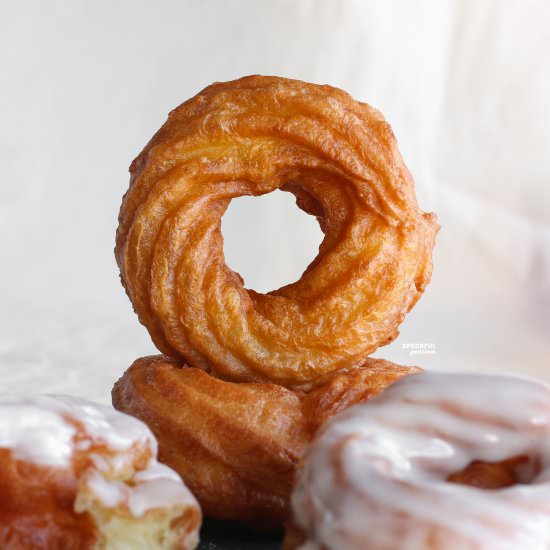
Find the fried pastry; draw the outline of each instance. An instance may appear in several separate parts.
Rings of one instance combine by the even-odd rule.
[[[264,526],[278,526],[288,517],[288,505],[296,465],[319,426],[328,418],[352,404],[367,400],[397,379],[419,369],[412,367],[401,367],[383,360],[368,359],[364,366],[333,375],[322,382],[310,393],[294,391],[272,383],[232,383],[218,379],[202,371],[165,356],[139,358],[113,387],[113,403],[116,408],[137,417],[148,424],[159,440],[159,459],[178,472],[199,501],[205,516],[223,519],[232,519]]]
[[[285,550],[304,548],[315,550],[417,550],[480,549],[545,548],[550,545],[550,409],[550,388],[538,382],[509,376],[429,373],[425,372],[402,378],[372,400],[347,409],[324,425],[304,456],[292,496],[292,520],[287,529]]]
[[[252,76],[229,82],[213,84],[175,109],[130,167],[131,181],[120,210],[116,244],[116,256],[124,286],[141,322],[145,325],[156,345],[162,352],[228,381],[269,382],[291,388],[310,389],[329,373],[363,364],[367,356],[396,337],[403,318],[420,297],[430,278],[432,267],[431,255],[438,226],[434,214],[424,214],[417,205],[413,180],[400,155],[391,128],[376,109],[355,100],[340,89],[277,77]],[[318,254],[299,280],[265,295],[244,288],[242,278],[225,264],[220,220],[232,199],[244,195],[261,195],[278,189],[294,193],[299,207],[317,218],[325,235]]]
[[[156,460],[156,441],[148,428],[141,422],[110,407],[101,406],[81,399],[66,397],[41,396],[27,399],[4,398],[0,404],[0,547],[12,550],[42,549],[89,550],[151,550],[155,549],[190,550],[196,547],[201,516],[197,502],[174,471]]]

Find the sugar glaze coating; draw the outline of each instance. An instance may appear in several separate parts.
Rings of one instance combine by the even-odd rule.
[[[367,403],[354,406],[329,422],[312,445],[303,463],[292,498],[294,522],[306,537],[300,549],[347,550],[367,548],[373,550],[462,549],[547,549],[550,545],[550,391],[547,386],[527,379],[493,375],[419,373],[402,379]],[[506,488],[487,490],[448,482],[447,477],[465,468],[474,461],[497,462],[521,455],[528,457],[518,474],[518,483]]]
[[[0,399],[0,449],[9,449],[15,460],[42,466],[74,470],[73,462],[77,454],[90,453],[89,459],[92,466],[83,470],[79,475],[81,483],[105,506],[114,507],[126,503],[133,516],[140,517],[146,510],[185,503],[192,505],[196,502],[177,474],[167,467],[157,462],[157,442],[148,427],[142,422],[111,407],[99,405],[82,399],[66,396],[37,396],[30,398],[20,398],[4,396]],[[132,486],[117,478],[136,466],[132,463],[138,455],[141,462],[146,455],[146,463],[132,476]]]

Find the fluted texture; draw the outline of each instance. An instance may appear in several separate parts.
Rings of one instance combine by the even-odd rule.
[[[390,128],[377,110],[356,101],[339,89],[275,77],[250,76],[231,82],[213,84],[170,113],[168,120],[131,165],[131,184],[121,207],[116,252],[123,283],[141,322],[147,327],[157,347],[166,354],[184,359],[191,365],[232,381],[271,381],[290,387],[311,387],[328,372],[361,364],[369,353],[396,338],[398,325],[420,296],[431,275],[431,252],[438,227],[434,215],[420,212],[415,198],[412,177],[403,163]],[[241,277],[225,265],[220,222],[231,199],[243,195],[261,195],[279,188],[296,194],[298,206],[317,217],[325,236],[318,255],[298,281],[264,295],[244,288]]]
[[[233,383],[224,381],[168,357],[159,355],[138,359],[113,387],[113,403],[115,407],[144,421],[155,434],[159,443],[159,458],[178,472],[199,501],[205,516],[253,522],[257,524],[278,525],[288,516],[290,495],[296,466],[310,440],[324,421],[354,403],[365,401],[399,378],[419,369],[412,367],[401,367],[383,360],[369,359],[365,365],[333,375],[312,392],[293,391],[271,383]]]

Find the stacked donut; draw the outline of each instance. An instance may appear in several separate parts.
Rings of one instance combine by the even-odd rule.
[[[251,76],[230,82],[213,84],[171,112],[168,119],[131,165],[131,181],[120,211],[115,251],[122,282],[140,320],[163,355],[138,359],[113,387],[114,406],[145,421],[159,440],[160,459],[178,472],[196,496],[206,516],[278,526],[290,516],[289,503],[296,467],[321,424],[350,405],[368,400],[392,382],[418,369],[368,357],[379,347],[395,339],[400,323],[422,294],[431,277],[431,255],[438,226],[434,215],[421,212],[415,197],[413,180],[402,160],[389,125],[375,108],[356,101],[340,89],[276,77]],[[300,208],[316,217],[325,236],[318,254],[299,280],[264,295],[243,287],[243,279],[224,263],[221,218],[233,198],[245,195],[258,196],[279,189],[293,193]]]
[[[131,166],[132,179],[121,208],[116,250],[122,281],[138,315],[162,354],[136,360],[111,391],[116,410],[66,396],[0,400],[0,547],[21,550],[29,548],[191,550],[197,545],[201,511],[207,516],[275,527],[286,524],[285,550],[501,550],[550,548],[550,388],[536,382],[514,377],[425,373],[368,356],[397,336],[399,324],[424,291],[431,274],[431,253],[438,228],[434,215],[419,211],[411,177],[399,155],[393,135],[380,113],[338,89],[279,78],[256,76],[210,86],[175,110]],[[298,206],[317,218],[325,236],[318,255],[298,281],[264,295],[253,291],[224,263],[221,217],[233,197],[265,194],[278,188],[295,194]]]

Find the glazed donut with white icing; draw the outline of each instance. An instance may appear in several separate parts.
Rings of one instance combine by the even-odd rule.
[[[81,399],[57,396],[40,396],[26,399],[6,398],[0,399],[0,548],[21,549],[107,549],[112,550],[157,549],[191,549],[196,548],[201,515],[197,502],[176,473],[156,460],[157,443],[149,429],[140,421],[106,406],[101,406]]]
[[[479,550],[550,549],[550,389],[541,383],[521,378],[492,375],[419,373],[403,378],[366,403],[354,406],[327,423],[310,448],[302,464],[292,496],[293,520],[287,531],[285,549],[322,550]]]

